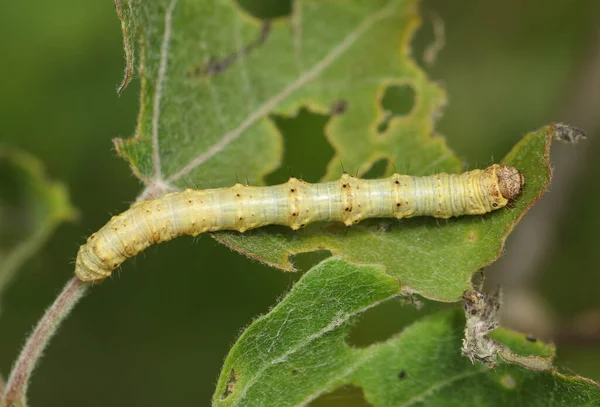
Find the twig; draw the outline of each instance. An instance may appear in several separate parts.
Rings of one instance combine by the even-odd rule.
[[[12,405],[12,403],[17,403],[21,405],[26,405],[26,394],[27,388],[32,372],[54,333],[57,331],[60,324],[70,312],[73,307],[83,295],[90,285],[81,281],[74,276],[67,284],[51,306],[47,310],[27,340],[9,376],[3,396],[0,400],[0,406]]]

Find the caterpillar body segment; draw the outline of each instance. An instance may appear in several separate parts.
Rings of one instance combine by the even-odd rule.
[[[522,190],[524,179],[516,168],[502,165],[493,165],[485,169],[456,174],[443,173],[420,177],[396,174],[384,179],[370,180],[357,179],[345,173],[338,181],[310,184],[292,177],[286,184],[264,187],[255,187],[238,184],[230,188],[199,190],[188,190],[167,194],[161,197],[137,203],[128,210],[114,217],[80,247],[76,261],[76,275],[83,281],[101,280],[107,277],[126,259],[134,256],[152,244],[164,242],[181,235],[191,235],[222,230],[244,231],[272,224],[290,226],[294,231],[314,221],[340,221],[349,226],[367,218],[385,217],[408,218],[418,216],[432,216],[438,218],[449,218],[454,216],[483,214],[503,207]]]

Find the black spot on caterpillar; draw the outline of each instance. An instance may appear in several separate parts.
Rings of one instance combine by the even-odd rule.
[[[294,231],[314,221],[340,221],[349,226],[367,218],[389,217],[406,218],[421,216],[444,218],[466,215],[480,215],[503,207],[520,193],[525,180],[516,168],[503,165],[493,165],[485,169],[456,174],[443,173],[419,177],[395,174],[388,178],[369,180],[358,179],[346,174],[336,181],[312,184],[293,178],[285,184],[265,187],[254,187],[237,184],[230,188],[202,190],[187,190],[171,193],[158,198],[139,202],[126,211],[114,217],[80,247],[76,261],[76,275],[83,281],[101,280],[107,277],[126,259],[136,255],[150,245],[167,241],[181,235],[195,236],[201,233],[228,230],[244,231],[272,224],[290,226]]]

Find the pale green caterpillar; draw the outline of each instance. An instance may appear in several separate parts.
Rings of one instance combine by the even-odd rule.
[[[345,174],[337,181],[312,184],[293,178],[284,184],[265,187],[254,187],[237,184],[230,188],[202,190],[188,190],[167,194],[158,198],[137,203],[128,210],[114,217],[80,247],[76,261],[76,275],[83,281],[101,280],[109,276],[124,260],[137,254],[152,244],[167,241],[181,235],[191,235],[222,230],[235,230],[241,232],[270,224],[285,225],[296,230],[314,221],[343,221],[347,227],[367,218],[387,217],[406,218],[418,216],[432,216],[438,218],[449,218],[454,216],[483,214],[503,207],[520,193],[525,180],[516,168],[504,165],[493,165],[483,170],[475,170],[459,174],[441,174],[419,177],[395,174],[388,178],[375,180],[362,180]]]

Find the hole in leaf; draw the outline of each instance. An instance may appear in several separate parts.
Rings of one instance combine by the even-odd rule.
[[[349,406],[356,407],[371,407],[372,405],[365,400],[364,395],[361,388],[348,385],[339,388],[330,393],[324,394],[320,396],[309,404],[310,407],[345,407]]]
[[[283,136],[284,142],[284,153],[282,162],[279,168],[265,177],[267,184],[278,184],[286,182],[291,176],[310,182],[318,182],[325,172],[328,164],[334,154],[334,150],[326,139],[324,129],[331,116],[314,113],[305,108],[301,108],[295,117],[291,117],[272,115],[271,118]]]
[[[236,0],[236,3],[246,12],[253,17],[263,20],[266,19],[272,19],[291,15],[292,5],[292,0]]]
[[[387,87],[381,100],[381,107],[384,112],[384,117],[378,125],[377,129],[379,133],[384,133],[388,129],[390,120],[391,120],[395,117],[405,116],[411,112],[415,103],[415,91],[412,86],[404,84],[406,85],[395,85]]]
[[[389,163],[388,159],[383,158],[376,161],[367,172],[362,175],[361,178],[366,179],[375,179],[384,177],[386,173]]]
[[[382,342],[399,333],[407,326],[426,315],[448,306],[414,297],[404,297],[399,300],[388,301],[368,310],[360,316],[360,318],[353,326],[348,337],[347,342],[350,346],[362,348],[367,347],[375,343]],[[422,305],[419,309],[415,304]]]

